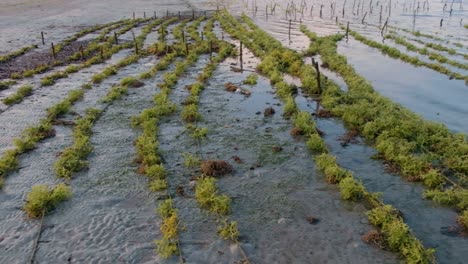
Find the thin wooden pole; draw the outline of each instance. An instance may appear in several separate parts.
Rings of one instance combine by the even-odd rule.
[[[241,40],[240,45],[240,66],[242,72],[243,70],[243,44]]]
[[[84,52],[83,47],[81,44],[79,48],[81,60],[85,59],[84,58]]]
[[[210,40],[209,49],[210,57],[210,61],[212,61],[212,48],[213,50],[212,44],[212,40]]]
[[[317,81],[318,89],[319,94],[323,93],[322,92],[320,76],[320,71],[318,61],[317,63],[313,57],[312,59],[312,63],[316,71],[316,77]]]
[[[346,39],[349,40],[349,24],[350,24],[348,20],[347,24],[346,33]]]
[[[56,59],[56,53],[54,43],[51,43],[51,48],[52,54],[54,59]]]

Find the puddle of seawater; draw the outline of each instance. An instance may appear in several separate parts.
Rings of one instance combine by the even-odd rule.
[[[338,53],[346,55],[349,63],[354,66],[357,72],[370,81],[378,92],[396,102],[406,107],[427,119],[443,123],[450,129],[457,132],[468,132],[468,105],[465,101],[466,87],[463,81],[453,80],[448,80],[446,76],[425,68],[417,68],[411,65],[395,60],[383,55],[377,50],[368,47],[352,39],[347,42],[340,42],[338,46]]]

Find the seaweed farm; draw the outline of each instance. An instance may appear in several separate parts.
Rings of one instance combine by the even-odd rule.
[[[69,1],[47,0],[5,0],[0,7],[0,263],[288,263],[407,263],[412,264],[467,263],[468,252],[468,9],[465,0],[331,0],[233,0],[134,0]]]

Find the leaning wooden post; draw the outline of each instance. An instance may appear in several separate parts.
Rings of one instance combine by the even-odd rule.
[[[135,45],[134,43],[135,49],[135,54],[138,55],[139,53],[138,44],[135,40]]]
[[[346,39],[349,40],[349,24],[350,24],[348,20],[347,24],[346,33]]]
[[[52,54],[54,59],[56,59],[56,53],[54,43],[51,43],[51,48]]]
[[[382,38],[384,35],[384,31],[388,23],[388,17],[382,28],[381,33]]]
[[[320,71],[318,61],[317,63],[313,57],[312,59],[312,63],[316,71],[316,76],[318,89],[318,93],[321,94],[322,92],[320,76]]]
[[[185,48],[186,54],[188,57],[189,51],[189,49],[188,42],[185,42]]]
[[[240,63],[241,71],[243,71],[243,44],[241,40],[240,42]]]
[[[204,38],[204,32],[202,30],[201,35],[201,39],[203,42]]]
[[[363,25],[365,23],[365,19],[367,15],[367,13],[366,11],[363,17],[361,22],[362,22]]]
[[[185,43],[186,42],[185,39],[185,31],[182,30],[182,42]]]
[[[79,48],[81,60],[85,59],[84,58],[84,50],[82,45],[81,44]]]
[[[213,49],[212,44],[212,40],[210,40],[209,49],[210,57],[210,61],[212,61],[212,47]]]
[[[381,4],[380,11],[379,26],[383,25],[382,24],[382,18],[383,8],[383,4],[382,6]]]
[[[42,45],[46,45],[45,44],[44,32],[42,30],[41,33]]]
[[[118,37],[116,32],[114,30],[114,36],[115,44],[118,44]]]
[[[100,56],[101,60],[104,60],[104,50],[102,45],[100,48]]]

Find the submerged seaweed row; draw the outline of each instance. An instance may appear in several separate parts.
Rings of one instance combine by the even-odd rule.
[[[144,41],[153,28],[157,26],[162,22],[159,19],[154,21],[145,27],[140,35],[136,37],[134,41],[118,45],[114,45],[114,39],[110,38],[105,45],[107,49],[101,54],[97,54],[93,57],[79,65],[78,66],[74,65],[68,67],[63,71],[59,71],[49,75],[41,79],[41,86],[49,86],[55,84],[57,79],[66,78],[69,73],[74,73],[95,64],[101,63],[110,58],[114,54],[123,49],[130,48],[133,46],[142,47]],[[128,27],[132,28],[139,23],[134,22]]]
[[[409,63],[416,66],[423,66],[431,69],[455,79],[460,80],[464,80],[468,86],[468,75],[464,75],[459,73],[454,72],[439,64],[422,61],[417,57],[410,56],[402,52],[397,49],[384,44],[382,44],[365,37],[357,32],[349,29],[349,34],[353,36],[357,40],[368,46],[378,49],[381,53],[389,56]],[[345,26],[341,25],[342,29],[346,30]],[[442,60],[438,55],[438,59]]]
[[[100,41],[102,41],[109,32],[119,27],[123,24],[125,24],[126,20],[118,20],[120,21],[116,21],[105,24],[100,25],[96,25],[82,30],[71,36],[67,38],[57,45],[55,46],[55,50],[57,53],[59,52],[65,47],[69,45],[77,40],[82,37],[86,35],[105,28],[101,34],[96,38]]]
[[[94,108],[86,109],[86,115],[76,120],[73,130],[73,144],[69,147],[64,149],[61,153],[58,160],[54,164],[54,170],[56,175],[61,178],[71,179],[74,172],[77,172],[87,167],[86,157],[92,152],[93,148],[90,142],[90,137],[92,134],[92,127],[102,112],[102,110]]]
[[[40,120],[39,125],[27,128],[22,132],[22,136],[14,140],[15,149],[6,151],[0,158],[0,188],[3,186],[4,178],[9,174],[15,171],[19,168],[19,161],[18,157],[19,155],[35,148],[40,141],[44,139],[55,135],[52,124],[57,118],[69,112],[72,105],[77,101],[82,98],[86,90],[87,90],[93,87],[89,84],[85,84],[81,88],[70,91],[67,98],[53,106],[47,109],[47,117]],[[114,69],[118,69],[134,62],[140,58],[138,56],[130,55],[114,65]]]
[[[139,81],[132,77],[121,78],[120,85],[112,87],[106,95],[102,97],[100,101],[107,104],[101,109],[91,108],[85,109],[86,115],[77,119],[74,123],[73,134],[73,144],[62,152],[54,165],[54,169],[55,173],[58,177],[70,180],[75,173],[87,167],[86,157],[92,152],[93,148],[90,142],[90,138],[92,134],[92,127],[104,111],[115,101],[120,99],[127,94],[128,87],[135,87],[140,85]],[[53,209],[58,203],[65,200],[71,196],[71,189],[62,184],[56,186],[53,190],[44,185],[33,186],[24,207],[26,212],[33,217],[43,216]],[[144,54],[135,56],[131,55],[113,66],[115,70],[114,75],[121,68],[137,61]],[[142,42],[147,38],[143,33],[139,40]],[[144,33],[148,34],[152,28],[148,27]],[[57,196],[56,193],[62,193],[62,196]]]
[[[455,49],[447,47],[443,45],[435,43],[430,42],[426,42],[420,39],[416,38],[406,38],[410,40],[418,43],[425,46],[425,48],[429,48],[438,51],[446,52],[451,55],[456,55],[463,56],[465,60],[468,60],[468,54],[458,53]],[[389,30],[390,34],[396,35],[400,35],[400,37],[405,37],[393,30]],[[463,46],[459,46],[457,47],[463,48]]]
[[[16,81],[12,80],[9,80],[5,81],[0,81],[0,91],[8,89],[10,86],[16,84]]]
[[[13,94],[7,97],[2,100],[3,103],[9,106],[22,102],[24,98],[31,95],[32,93],[32,86],[30,85],[23,85],[25,86],[21,86],[16,93]]]
[[[346,94],[329,81],[326,91],[322,96],[322,104],[335,115],[341,117],[348,127],[360,132],[362,136],[375,146],[381,156],[392,164],[403,176],[412,181],[421,181],[429,190],[425,192],[425,197],[446,205],[453,206],[463,211],[460,217],[460,223],[468,230],[468,192],[466,188],[468,184],[468,143],[465,135],[455,134],[449,131],[444,125],[427,121],[410,111],[376,93],[370,83],[356,72],[352,66],[348,64],[345,57],[337,53],[336,42],[342,39],[343,35],[338,35],[320,38],[315,34],[302,27],[302,31],[313,41],[308,52],[312,54],[320,54],[323,61],[332,70],[340,74],[348,86],[349,90]]]
[[[434,261],[434,249],[425,249],[421,242],[412,234],[408,226],[404,223],[403,219],[396,214],[397,210],[379,200],[377,194],[369,193],[359,181],[355,179],[351,172],[341,168],[334,157],[328,153],[328,148],[316,131],[314,123],[308,113],[298,112],[292,93],[292,87],[282,80],[282,74],[287,73],[300,78],[304,82],[300,69],[303,69],[303,62],[300,55],[281,46],[279,42],[261,30],[246,16],[241,17],[251,30],[246,30],[238,21],[224,11],[220,18],[223,28],[236,38],[241,39],[254,54],[263,60],[258,67],[259,71],[271,79],[273,86],[277,89],[277,93],[285,103],[284,110],[286,117],[291,117],[296,129],[302,131],[308,138],[307,144],[309,148],[315,155],[315,160],[318,167],[326,176],[329,183],[338,183],[340,190],[343,199],[368,202],[373,209],[368,212],[368,216],[373,224],[380,228],[390,249],[399,253],[410,263],[430,263]],[[380,221],[372,221],[375,215],[382,216]],[[317,88],[311,91],[316,92]]]
[[[150,189],[153,191],[160,191],[168,188],[167,175],[159,153],[159,144],[157,136],[159,128],[158,125],[159,119],[172,113],[176,110],[176,105],[169,100],[169,95],[172,89],[177,83],[177,79],[181,77],[191,65],[192,65],[198,60],[199,54],[206,52],[198,45],[187,54],[181,51],[177,46],[181,46],[185,43],[182,34],[186,21],[178,25],[173,31],[174,36],[181,42],[175,44],[170,47],[163,44],[164,38],[162,35],[158,46],[162,46],[171,51],[152,69],[146,74],[140,75],[141,79],[146,79],[156,75],[159,70],[166,69],[173,60],[178,56],[186,56],[185,60],[177,63],[175,68],[172,72],[164,74],[163,82],[158,85],[161,90],[154,98],[155,106],[144,110],[140,115],[133,118],[132,125],[141,128],[143,132],[137,139],[135,145],[137,152],[137,162],[140,164],[138,172],[146,175],[150,180]],[[171,198],[168,198],[160,204],[157,211],[162,219],[162,223],[160,229],[163,235],[162,239],[155,241],[156,247],[156,252],[163,258],[167,258],[175,254],[180,253],[178,233],[181,228],[178,217],[178,213],[174,206]],[[201,17],[194,23],[198,23],[206,18]]]
[[[3,55],[0,56],[0,63],[6,62],[10,60],[20,56],[31,50],[32,50],[38,47],[37,45],[28,45],[30,46],[26,46],[20,49],[7,54]]]
[[[391,28],[405,32],[413,35],[417,37],[423,37],[447,43],[451,43],[451,42],[445,39],[429,34],[423,33],[419,31],[414,31],[403,28],[396,27],[392,26],[390,26]],[[465,46],[461,43],[458,43],[456,42],[452,44],[458,47],[462,48]]]
[[[206,37],[210,46],[210,51],[214,45],[217,50],[217,55],[211,58],[211,60],[197,77],[197,81],[189,86],[189,95],[184,102],[184,107],[180,115],[182,120],[187,123],[187,129],[190,133],[191,137],[198,141],[207,136],[208,130],[197,126],[197,123],[202,117],[198,110],[199,97],[204,88],[204,85],[209,78],[211,78],[218,65],[226,58],[233,55],[235,52],[231,45],[223,41],[219,41],[212,31],[214,20],[210,20],[205,26]],[[227,215],[230,213],[230,206],[231,198],[224,194],[220,194],[216,186],[216,179],[209,175],[202,175],[198,178],[195,190],[195,197],[200,207],[209,211],[218,217],[219,226],[218,233],[223,239],[230,240],[238,243],[239,232],[235,221],[230,221]],[[189,167],[200,165],[199,158],[191,155],[185,155],[185,164]],[[198,33],[193,30],[192,38],[199,38]]]
[[[64,61],[60,61],[56,60],[50,65],[45,65],[47,64],[40,65],[33,69],[26,70],[22,72],[14,73],[11,74],[10,78],[15,79],[19,79],[28,78],[33,76],[37,74],[43,73],[57,66],[61,65],[65,62],[69,60],[73,60],[75,58],[81,58],[81,52],[77,52]],[[90,47],[95,47],[94,50],[98,48],[98,43],[104,40],[107,34],[112,30],[121,26],[121,23],[127,23],[125,19],[121,21],[118,21],[113,23],[104,30],[99,36],[99,37],[89,43],[87,49],[82,52],[85,54],[90,51]],[[78,66],[70,66],[67,72],[74,72],[73,68]],[[63,44],[56,45],[60,48]],[[83,36],[80,32],[76,34]],[[129,31],[133,26],[126,30]],[[114,42],[108,41],[110,44]]]
[[[91,129],[100,114],[94,115],[95,111],[96,110],[91,108],[87,110],[88,115],[84,118],[80,118],[76,123],[75,127],[78,131],[74,131],[74,144],[70,147],[63,151],[59,158],[54,165],[55,172],[58,177],[71,179],[73,173],[77,172],[87,167],[86,157],[91,153],[92,147],[89,142],[89,138],[92,132]],[[142,57],[148,55],[144,50],[139,54],[134,54],[128,56],[117,63],[106,68],[102,72],[91,77],[92,83],[101,83],[103,80],[111,75],[117,74],[118,70],[136,62]],[[135,87],[141,84],[138,80],[132,77],[121,78],[120,85],[112,87],[106,95],[100,101],[107,104],[106,108],[114,101],[122,98],[128,91],[128,87]],[[143,30],[142,34],[138,36],[136,42],[142,44],[148,35],[155,26],[159,25],[161,21],[157,20],[149,25]],[[172,19],[165,23],[171,23],[176,20]]]
[[[62,115],[66,114],[70,109],[71,105],[82,98],[84,94],[83,90],[78,89],[70,91],[67,97],[57,104],[47,110],[47,117],[41,119],[38,125],[29,127],[24,130],[19,138],[14,139],[13,144],[14,144],[14,148],[5,152],[0,158],[0,188],[3,188],[4,179],[7,175],[19,169],[19,155],[20,155],[35,148],[39,142],[47,138],[55,136],[55,132],[52,126],[53,121]]]
[[[441,63],[445,63],[451,65],[460,69],[468,70],[468,64],[461,63],[453,60],[451,60],[442,55],[438,53],[428,51],[426,48],[419,48],[404,39],[393,34],[387,34],[384,38],[391,39],[396,43],[404,46],[410,51],[416,52],[422,55],[429,56],[427,57],[431,60],[435,60]]]

